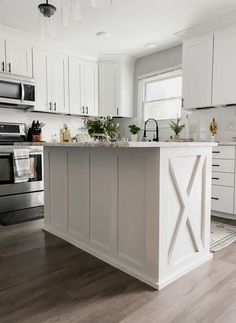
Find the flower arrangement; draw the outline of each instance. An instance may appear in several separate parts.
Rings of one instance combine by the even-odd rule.
[[[119,133],[119,123],[114,123],[112,117],[108,116],[106,117],[86,118],[84,121],[85,127],[87,128],[89,136],[94,139],[97,140],[105,140],[110,141],[115,140]]]

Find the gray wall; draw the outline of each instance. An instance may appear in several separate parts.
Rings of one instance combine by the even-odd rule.
[[[137,59],[134,72],[135,76],[135,88],[134,92],[135,112],[136,117],[132,119],[119,119],[118,121],[120,124],[121,135],[129,138],[128,125],[132,123],[138,124],[142,127],[141,121],[138,115],[138,76],[145,74],[153,73],[153,72],[162,70],[170,67],[175,66],[182,64],[182,44],[174,47],[166,49],[144,57]],[[168,127],[164,126],[160,122],[160,140],[164,140],[167,139],[166,136],[169,136],[169,131]]]

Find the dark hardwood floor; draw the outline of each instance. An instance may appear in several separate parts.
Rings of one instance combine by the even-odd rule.
[[[236,322],[236,242],[214,255],[214,260],[207,263],[161,291],[155,291],[146,285],[59,239],[41,230],[42,220],[12,226],[0,228],[0,323],[47,323],[56,322],[65,323],[88,322],[110,323],[117,322],[145,322],[166,323],[170,322],[183,323],[213,323],[230,323]]]

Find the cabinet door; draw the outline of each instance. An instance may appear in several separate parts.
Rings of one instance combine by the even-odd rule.
[[[28,77],[32,77],[32,47],[24,44],[13,41],[8,41],[7,39],[6,44],[6,71],[9,73],[15,74]]]
[[[212,84],[213,62],[213,34],[205,34],[195,38],[185,41],[183,45],[183,107],[187,109],[196,108],[207,107],[212,105]]]
[[[52,102],[53,106],[53,110],[54,112],[63,113],[68,113],[69,109],[68,108],[68,57],[63,55],[57,54],[51,54],[49,57],[49,64],[48,68],[49,76],[49,83],[51,83],[52,89],[52,95],[53,99]]]
[[[48,83],[48,68],[49,64],[48,57],[48,52],[38,49],[34,49],[33,54],[33,68],[34,72],[33,74],[35,82],[35,89],[36,101],[35,110],[40,111],[48,111],[52,110],[52,82]]]
[[[96,63],[88,62],[84,62],[83,67],[83,93],[84,97],[83,100],[85,107],[85,114],[89,115],[94,116],[98,115],[98,66]]]
[[[120,102],[120,69],[118,64],[114,62],[100,62],[99,65],[99,115],[104,116],[110,115],[111,116],[116,116],[119,114]]]
[[[6,67],[5,52],[5,41],[4,39],[0,39],[0,70],[1,72],[5,72],[6,71]]]
[[[82,61],[76,58],[74,58],[70,57],[69,62],[69,111],[71,114],[75,114],[79,115],[83,113],[84,111],[84,107],[82,107]]]
[[[213,90],[213,105],[235,104],[236,102],[235,80],[236,68],[236,26],[235,26],[222,29],[215,32],[214,47],[214,67]]]

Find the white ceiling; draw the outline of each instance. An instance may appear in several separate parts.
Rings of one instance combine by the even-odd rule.
[[[91,8],[89,0],[81,0],[83,13],[83,22],[80,26],[79,22],[73,21],[68,28],[60,24],[60,9],[57,13],[58,17],[57,38],[82,54],[94,56],[103,53],[111,54],[115,53],[120,54],[127,54],[137,56],[143,56],[157,50],[175,45],[179,40],[173,34],[194,25],[236,10],[236,0],[116,0],[115,4],[108,9],[101,9]],[[6,25],[15,28],[32,33],[39,34],[39,16],[37,8],[38,4],[46,1],[42,0],[0,0],[0,24]],[[97,31],[106,31],[112,34],[111,38],[107,39],[100,39],[95,36]],[[157,42],[157,48],[153,50],[145,49],[145,43]],[[60,8],[60,0],[50,0],[49,2]]]

